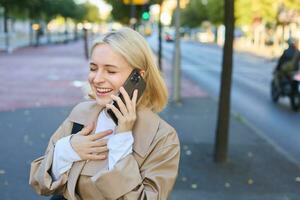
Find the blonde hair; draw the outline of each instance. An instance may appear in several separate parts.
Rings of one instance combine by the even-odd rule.
[[[154,57],[152,51],[149,46],[145,39],[137,32],[132,29],[128,28],[121,28],[120,30],[114,31],[109,32],[100,38],[94,41],[91,51],[92,52],[97,45],[102,44],[108,44],[114,51],[118,53],[124,57],[131,67],[140,69],[145,71],[144,77],[146,84],[146,88],[137,105],[139,107],[141,106],[149,108],[155,112],[159,112],[163,110],[167,103],[168,99],[168,93],[166,85],[155,63]],[[93,93],[92,97],[96,97]]]

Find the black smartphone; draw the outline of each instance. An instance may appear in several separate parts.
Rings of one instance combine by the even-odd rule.
[[[140,70],[138,69],[133,69],[133,70],[123,85],[124,88],[128,94],[130,98],[131,99],[132,99],[134,90],[137,89],[138,91],[137,102],[145,90],[146,84],[144,80],[140,74]],[[113,120],[114,121],[117,126],[118,124],[118,119],[115,115],[113,111],[110,109],[108,109],[107,112]],[[120,109],[117,102],[113,100],[112,104],[119,110],[121,110]],[[120,91],[118,95],[124,103],[125,105],[125,100],[122,94],[121,95]]]

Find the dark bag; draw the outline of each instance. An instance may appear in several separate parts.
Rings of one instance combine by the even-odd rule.
[[[84,125],[80,124],[74,122],[72,129],[72,130],[71,134],[75,134],[80,131],[82,130],[83,126]],[[54,195],[49,199],[52,200],[68,200],[66,199],[65,199],[63,195]]]

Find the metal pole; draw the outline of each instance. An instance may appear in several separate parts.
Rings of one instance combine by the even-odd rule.
[[[131,0],[130,3],[130,24],[131,28],[135,30],[136,28],[136,20],[137,22],[135,15],[136,17],[136,7],[134,3],[133,4],[133,0]]]
[[[161,19],[162,7],[162,2],[160,5],[159,17],[158,24],[158,65],[161,72],[162,70],[162,61],[161,63],[162,59],[162,25],[161,21],[160,17]]]
[[[88,40],[88,29],[87,28],[83,28],[84,34],[84,51],[85,57],[88,61],[89,57],[89,53]]]
[[[8,27],[8,18],[9,20],[8,12],[9,12],[7,7],[4,7],[4,30],[5,36],[4,34],[5,38],[5,48],[7,53],[11,53],[12,51],[11,47],[10,46],[10,33]]]
[[[180,0],[177,0],[177,4],[175,16],[175,31],[176,29],[175,38],[175,51],[173,55],[174,55],[174,62],[173,81],[173,86],[174,86],[173,90],[174,92],[173,96],[173,100],[178,103],[181,101],[181,96],[180,92],[181,88],[180,82],[181,72],[181,59],[180,40],[180,34],[179,30],[180,26]]]

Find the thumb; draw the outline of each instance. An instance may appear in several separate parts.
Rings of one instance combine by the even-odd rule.
[[[94,123],[90,123],[92,124],[89,124],[83,128],[80,132],[80,135],[84,135],[84,136],[88,135],[93,131],[94,127]]]

